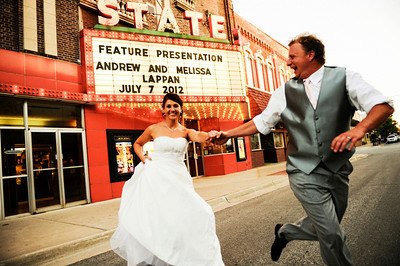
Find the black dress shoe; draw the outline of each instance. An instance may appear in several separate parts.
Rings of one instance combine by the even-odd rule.
[[[282,251],[286,246],[289,241],[283,236],[284,237],[279,237],[278,234],[279,229],[284,225],[282,224],[276,224],[275,229],[275,239],[271,247],[271,258],[273,261],[277,261],[280,258]]]

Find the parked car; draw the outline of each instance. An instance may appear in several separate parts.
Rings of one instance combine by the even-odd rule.
[[[400,139],[397,133],[391,133],[393,134],[389,134],[387,137],[386,142],[388,143],[392,143],[400,141]]]

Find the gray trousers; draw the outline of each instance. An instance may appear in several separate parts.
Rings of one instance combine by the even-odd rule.
[[[289,180],[292,191],[302,205],[307,215],[299,220],[295,223],[284,224],[279,231],[279,234],[283,233],[287,240],[308,240],[319,241],[321,255],[326,265],[352,265],[350,253],[345,243],[345,234],[341,228],[340,223],[347,207],[349,184],[348,176],[353,168],[347,170],[340,173],[333,173],[321,167],[319,167],[310,174],[306,174],[300,171],[294,171],[289,173]]]

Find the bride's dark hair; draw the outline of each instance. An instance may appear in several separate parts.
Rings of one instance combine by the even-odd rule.
[[[163,109],[165,106],[165,104],[167,100],[171,100],[177,103],[181,106],[182,109],[183,107],[183,102],[181,98],[180,98],[178,94],[172,93],[169,93],[165,94],[165,95],[163,99],[162,106]]]

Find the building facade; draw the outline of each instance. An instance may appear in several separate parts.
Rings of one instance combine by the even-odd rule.
[[[235,28],[237,31],[237,42],[242,48],[243,57],[245,68],[245,75],[246,93],[249,103],[249,116],[252,118],[263,111],[266,107],[273,91],[283,84],[293,76],[292,70],[286,64],[288,56],[288,48],[276,41],[267,34],[235,13]],[[288,139],[288,134],[282,123],[278,123],[269,135],[256,134],[251,137],[252,161],[254,166],[258,166],[268,162],[279,162],[286,161],[286,150]]]
[[[66,0],[6,0],[1,3],[2,14],[0,21],[2,28],[0,44],[0,162],[0,218],[31,214],[120,197],[124,182],[132,175],[138,160],[133,152],[133,143],[146,127],[162,120],[160,105],[163,95],[168,92],[178,93],[184,101],[184,115],[182,123],[187,127],[199,130],[228,130],[250,119],[266,105],[270,93],[266,60],[272,55],[274,88],[282,82],[275,66],[285,54],[283,45],[274,46],[263,55],[264,87],[253,71],[250,82],[245,41],[239,44],[235,24],[242,25],[235,18],[230,0],[207,1],[176,0],[172,1]],[[205,144],[191,143],[185,160],[192,177],[225,174],[249,169],[263,163],[262,139],[258,136],[232,139],[225,145],[216,147]],[[248,39],[245,25],[239,28],[242,40]],[[251,64],[257,68],[255,52],[250,52]],[[143,152],[152,153],[152,147],[150,142]]]

